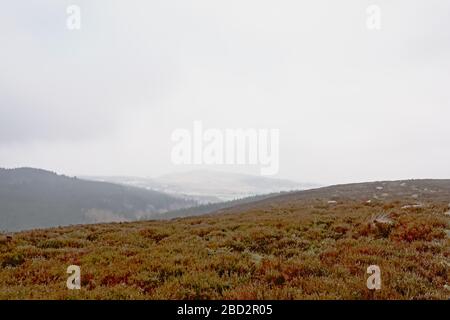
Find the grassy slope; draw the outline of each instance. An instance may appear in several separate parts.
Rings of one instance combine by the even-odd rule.
[[[427,202],[422,208],[401,208],[410,201],[381,201],[343,200],[331,205],[327,200],[308,199],[299,201],[276,201],[269,205],[243,210],[239,213],[187,218],[174,220],[79,226],[15,233],[13,243],[0,245],[0,299],[22,298],[33,299],[167,299],[327,299],[370,299],[446,299],[450,297],[448,289],[450,253],[448,201]],[[82,272],[82,291],[70,291],[66,289],[66,267],[72,264],[80,265]],[[382,274],[382,289],[373,294],[366,287],[366,268],[372,264],[380,265]],[[387,213],[392,220],[391,224],[373,223],[373,215]]]

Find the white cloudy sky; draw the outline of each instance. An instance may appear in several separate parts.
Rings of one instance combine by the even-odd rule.
[[[195,167],[177,167],[170,162],[171,134],[177,128],[192,128],[193,120],[201,120],[206,128],[280,128],[280,177],[322,183],[409,178],[450,178],[450,2],[443,0],[344,0],[278,1],[256,0],[132,0],[128,1],[98,0],[16,0],[3,3],[0,12],[0,167],[28,166],[45,168],[68,174],[154,176],[176,170],[187,170]],[[371,4],[379,5],[382,11],[381,31],[371,31],[366,28],[366,7]],[[76,3],[81,9],[81,31],[69,31],[66,27],[66,7]],[[218,169],[257,173],[260,169],[253,166],[225,167]]]

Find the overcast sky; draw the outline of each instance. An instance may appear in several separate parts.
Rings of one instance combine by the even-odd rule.
[[[0,12],[0,167],[39,167],[71,175],[122,175],[155,176],[174,171],[198,168],[172,165],[170,157],[172,147],[171,134],[177,128],[192,129],[194,120],[200,120],[208,128],[280,128],[280,164],[279,177],[302,181],[328,183],[407,178],[450,178],[450,2],[442,0],[399,0],[395,1],[335,0],[288,1],[244,0],[132,0],[128,1],[98,0],[15,0],[3,3]],[[81,9],[81,30],[71,31],[66,28],[66,7],[76,3]],[[366,9],[371,3],[381,7],[381,31],[368,30]],[[260,168],[253,166],[223,166],[215,169],[258,174]]]

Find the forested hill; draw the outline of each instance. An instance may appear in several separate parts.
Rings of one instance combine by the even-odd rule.
[[[82,224],[86,223],[135,220],[151,218],[154,214],[197,205],[194,201],[176,198],[160,192],[102,182],[89,181],[61,175],[40,169],[25,168],[17,169],[0,169],[0,230],[18,230],[74,224]]]

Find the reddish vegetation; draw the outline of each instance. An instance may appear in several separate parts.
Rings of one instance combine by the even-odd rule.
[[[427,203],[419,208],[401,208],[407,203],[396,201],[367,203],[363,201],[341,201],[331,204],[317,199],[295,202],[279,203],[263,208],[248,209],[238,213],[180,219],[166,222],[160,221],[79,226],[32,231],[15,234],[12,241],[0,243],[0,299],[250,299],[446,299],[450,297],[448,289],[450,252],[448,233],[449,226],[448,203]],[[82,274],[82,290],[72,292],[66,288],[66,267],[72,264],[80,265]],[[380,266],[382,274],[382,289],[376,292],[369,291],[366,286],[366,268],[373,264]]]

